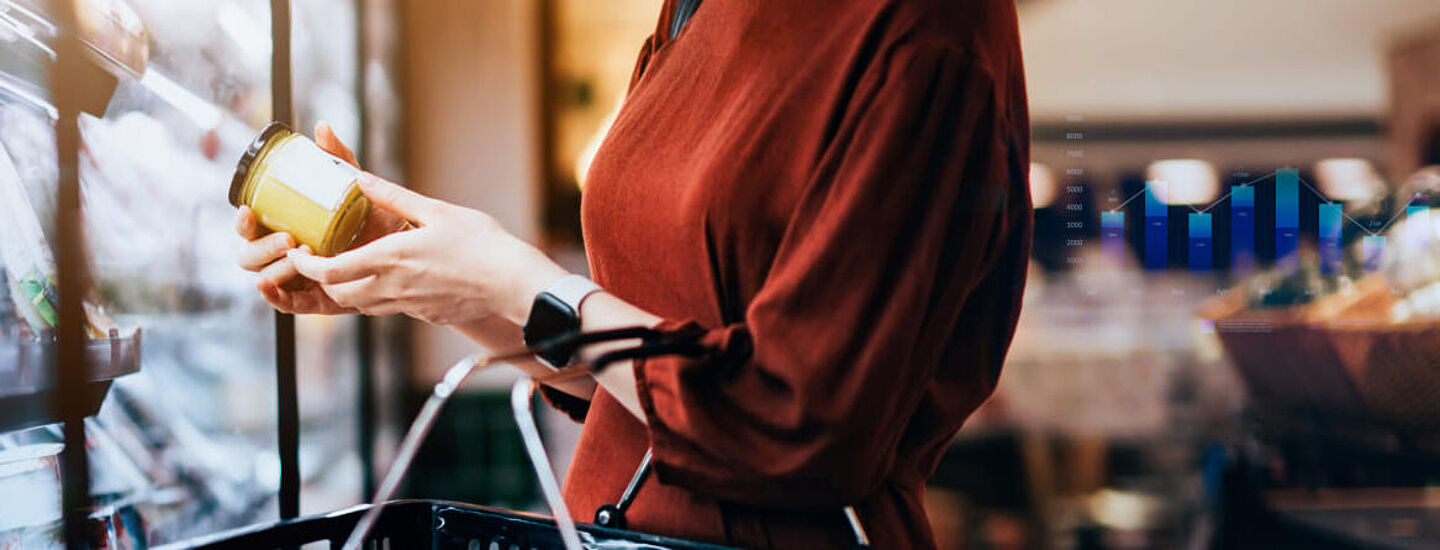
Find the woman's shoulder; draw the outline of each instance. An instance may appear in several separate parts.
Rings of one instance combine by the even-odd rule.
[[[979,69],[1001,80],[1009,73],[1021,72],[1020,38],[1014,0],[884,0],[882,12],[877,12],[878,31],[884,36],[883,43],[876,51],[904,55],[942,56],[952,62]]]
[[[997,68],[1012,65],[1018,67],[1020,46],[1014,0],[856,0],[850,3],[846,26],[853,26],[849,31],[863,37],[868,49],[883,58],[897,53],[944,52],[969,64],[993,65]]]

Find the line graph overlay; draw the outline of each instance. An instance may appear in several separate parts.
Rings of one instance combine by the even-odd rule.
[[[1108,211],[1115,212],[1123,208],[1136,198],[1144,195],[1147,189],[1143,188],[1128,197],[1118,205]],[[1278,170],[1271,173],[1234,186],[1237,187],[1247,187],[1273,177],[1279,172]],[[1214,201],[1204,208],[1196,211],[1198,213],[1205,213],[1227,199],[1234,192],[1232,187],[1232,191],[1225,194]],[[1189,205],[1193,210],[1195,206]]]

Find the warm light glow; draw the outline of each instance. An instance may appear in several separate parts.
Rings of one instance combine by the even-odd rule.
[[[1054,201],[1058,192],[1058,186],[1053,172],[1048,166],[1033,162],[1030,166],[1029,179],[1030,193],[1033,207],[1037,209],[1049,207]]]
[[[1166,205],[1187,205],[1206,204],[1216,199],[1219,192],[1219,176],[1214,166],[1206,161],[1195,159],[1170,159],[1155,161],[1148,167],[1146,180],[1167,182],[1167,190],[1160,198]]]
[[[592,162],[615,120],[624,100],[623,95],[617,99],[615,105],[603,121],[600,126],[590,138],[576,159],[575,172],[576,185],[582,190]]]
[[[1138,493],[1106,489],[1102,489],[1089,497],[1087,504],[1092,517],[1099,523],[1110,528],[1123,531],[1131,531],[1144,528],[1149,522],[1158,504],[1155,498]]]
[[[1371,161],[1359,158],[1332,158],[1318,161],[1314,168],[1318,190],[1331,199],[1342,201],[1363,201],[1371,199],[1384,192],[1385,186],[1383,180]]]

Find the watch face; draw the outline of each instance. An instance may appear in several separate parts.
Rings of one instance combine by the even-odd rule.
[[[567,304],[548,292],[542,292],[536,298],[530,315],[523,329],[525,344],[532,347],[551,341],[558,337],[576,332],[580,329],[580,321],[576,312]],[[538,350],[537,355],[553,366],[563,366],[568,364],[575,350],[571,348],[561,349]]]

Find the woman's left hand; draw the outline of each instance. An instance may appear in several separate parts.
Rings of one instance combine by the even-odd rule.
[[[360,188],[373,204],[409,220],[416,228],[387,235],[362,246],[328,258],[311,254],[308,247],[289,251],[298,273],[320,284],[324,292],[338,304],[373,316],[401,313],[435,324],[449,325],[471,323],[498,316],[522,325],[535,295],[568,273],[536,248],[509,233],[489,214],[429,198],[366,173],[358,179]]]

